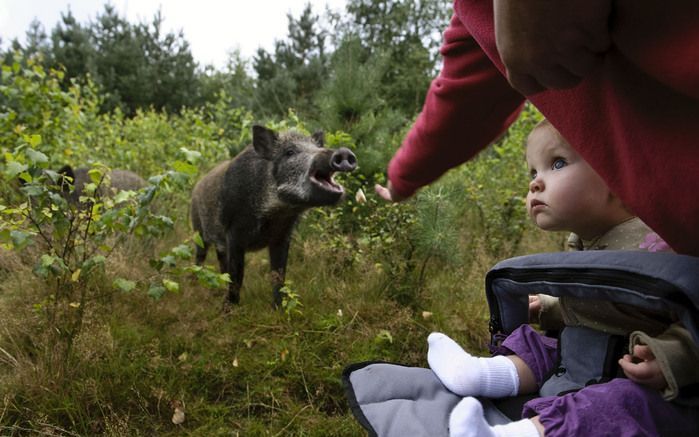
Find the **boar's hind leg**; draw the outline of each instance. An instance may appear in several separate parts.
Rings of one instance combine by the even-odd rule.
[[[229,285],[229,290],[227,298],[227,302],[233,304],[238,304],[240,299],[240,291],[243,282],[244,272],[245,248],[236,243],[234,238],[230,233],[227,237],[227,253],[225,259],[227,266],[225,272],[229,273],[231,281]],[[221,255],[219,252],[219,261],[221,261]],[[225,265],[222,261],[221,265]]]
[[[282,297],[280,291],[284,285],[287,261],[290,242],[290,235],[279,242],[273,242],[269,247],[269,252],[273,290],[273,303],[275,307],[280,307],[282,303]]]
[[[228,265],[226,251],[225,249],[223,250],[216,249],[217,259],[219,263],[219,268],[221,273],[225,273],[228,272]]]
[[[205,242],[204,243],[203,247],[201,247],[197,244],[195,244],[195,263],[198,265],[202,265],[204,262],[206,258],[209,246],[209,244]]]

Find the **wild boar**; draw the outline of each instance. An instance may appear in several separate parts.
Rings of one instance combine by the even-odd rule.
[[[114,169],[109,172],[109,184],[104,184],[99,187],[98,194],[102,196],[106,195],[110,196],[119,191],[132,190],[137,190],[147,185],[146,181],[134,172],[127,170]],[[73,182],[61,184],[63,191],[67,196],[69,201],[78,205],[80,196],[82,196],[85,185],[91,182],[88,172],[91,169],[83,167],[73,169],[70,165],[65,165],[57,173],[71,179],[69,180]],[[73,185],[73,191],[70,190],[70,183]]]
[[[191,204],[191,223],[203,239],[203,247],[196,246],[196,263],[203,264],[210,246],[215,247],[221,272],[229,273],[231,280],[226,301],[230,304],[238,304],[244,275],[244,258],[247,251],[268,248],[272,278],[274,305],[279,306],[282,300],[280,290],[284,285],[288,253],[292,232],[302,213],[312,207],[336,204],[343,196],[344,188],[332,179],[335,172],[352,172],[358,164],[355,156],[348,148],[330,149],[324,147],[324,134],[318,132],[309,137],[293,131],[278,133],[256,124],[253,128],[253,142],[233,159],[220,163],[200,180],[193,189]]]

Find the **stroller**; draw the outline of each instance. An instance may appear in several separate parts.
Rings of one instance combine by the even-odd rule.
[[[509,259],[496,264],[486,275],[485,289],[490,311],[491,350],[495,349],[502,339],[522,324],[528,323],[528,295],[539,293],[560,297],[571,296],[610,301],[674,315],[690,333],[695,343],[699,344],[699,258],[669,253],[655,253],[635,251],[581,251],[574,252],[537,254]],[[446,389],[430,369],[375,361],[351,364],[343,371],[343,381],[350,406],[355,417],[371,436],[390,437],[448,437],[449,414],[462,398]],[[520,419],[522,406],[536,394],[495,400],[481,399],[486,420],[493,426]],[[579,368],[563,382],[565,391],[604,381],[617,375],[616,361],[604,360],[602,364]],[[696,387],[690,386],[681,392],[678,401],[696,405]],[[539,392],[540,396],[552,394]],[[598,340],[592,337],[590,344]]]

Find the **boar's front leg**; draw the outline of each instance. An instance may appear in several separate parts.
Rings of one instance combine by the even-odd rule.
[[[280,307],[282,303],[282,296],[280,292],[281,288],[284,286],[285,278],[286,268],[291,237],[290,233],[281,240],[273,242],[269,245],[269,252],[273,291],[273,303],[275,307]]]
[[[229,289],[227,299],[227,303],[232,304],[238,304],[240,299],[240,290],[242,286],[244,274],[245,248],[237,242],[234,234],[230,230],[227,234],[226,243],[227,243],[225,260],[227,264],[226,272],[229,273],[231,281],[229,285]]]

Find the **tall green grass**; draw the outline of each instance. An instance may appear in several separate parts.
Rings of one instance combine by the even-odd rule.
[[[223,295],[191,283],[155,302],[141,294],[118,294],[94,307],[77,339],[69,370],[59,380],[43,364],[44,340],[31,305],[40,284],[32,280],[29,268],[2,273],[0,308],[3,327],[0,333],[0,390],[2,434],[23,434],[22,430],[59,435],[258,435],[348,436],[362,434],[349,412],[339,378],[345,365],[366,360],[384,360],[426,367],[426,336],[432,331],[444,331],[470,349],[483,352],[487,336],[487,312],[483,292],[483,274],[495,261],[482,246],[476,245],[467,269],[458,265],[444,269],[434,264],[426,274],[426,284],[411,308],[392,299],[385,274],[374,262],[360,263],[338,275],[329,273],[335,269],[332,258],[323,258],[323,237],[295,239],[288,269],[292,289],[300,295],[301,314],[272,310],[266,255],[258,252],[248,257],[248,269],[240,306],[227,313],[221,311]],[[144,254],[127,252],[107,270],[129,270],[134,277],[150,274],[146,269],[131,262]],[[525,243],[539,251],[555,247],[555,238]],[[182,404],[186,420],[177,426],[171,422],[175,406]]]

